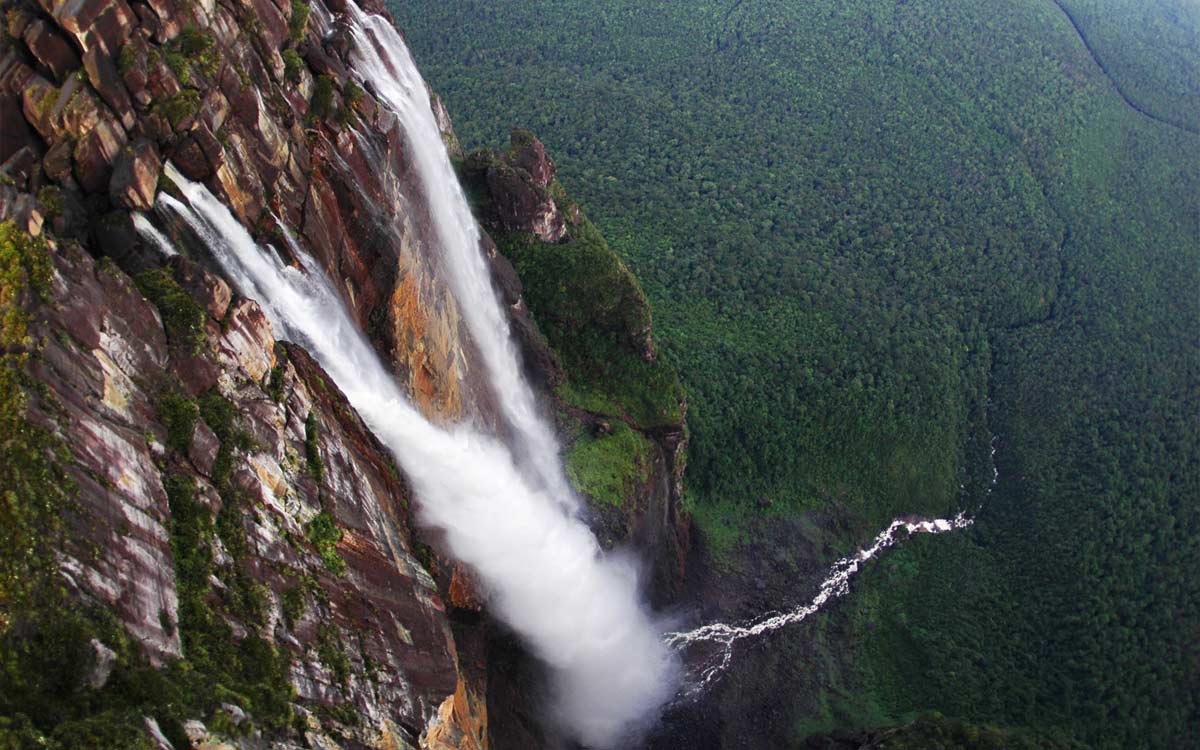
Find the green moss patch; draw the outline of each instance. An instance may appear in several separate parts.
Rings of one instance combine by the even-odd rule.
[[[229,502],[229,480],[232,473],[235,453],[239,451],[248,451],[254,447],[254,442],[250,435],[236,426],[237,411],[233,404],[214,389],[203,394],[197,401],[200,416],[220,441],[220,446],[213,466],[211,479],[220,494]]]
[[[345,685],[348,681],[351,669],[350,661],[342,646],[340,634],[336,627],[329,625],[323,625],[318,629],[317,650],[318,656],[323,664],[330,669],[339,684]]]
[[[144,296],[158,307],[170,342],[174,346],[179,346],[193,354],[199,354],[205,342],[205,331],[206,313],[190,294],[179,285],[169,269],[161,268],[140,273],[134,280]]]
[[[285,79],[292,83],[299,83],[301,79],[301,73],[304,66],[304,62],[298,53],[293,49],[288,48],[282,52],[282,58],[284,62],[284,71]]]
[[[69,482],[59,466],[65,457],[65,447],[54,435],[29,420],[26,387],[30,385],[24,369],[36,345],[29,335],[29,306],[49,289],[50,263],[44,242],[32,239],[9,221],[0,223],[0,457],[0,569],[0,637],[7,633],[11,624],[34,599],[45,595],[54,566],[53,553],[61,527],[60,513],[66,506],[70,491]]]
[[[333,114],[334,81],[329,75],[321,75],[316,79],[310,104],[310,116],[317,120],[322,120]]]
[[[307,25],[311,10],[310,5],[302,0],[292,0],[291,7],[291,14],[288,20],[289,39],[294,43],[298,43],[303,38]]]
[[[307,466],[309,472],[318,483],[322,481],[324,474],[324,466],[319,449],[319,442],[320,424],[316,411],[310,411],[306,418],[305,425],[305,446]]]
[[[649,479],[651,448],[647,439],[624,423],[617,422],[608,434],[584,436],[577,441],[567,456],[566,467],[568,476],[575,487],[597,501],[615,507],[621,507],[637,485]]]
[[[196,680],[190,700],[204,716],[211,716],[222,702],[235,703],[254,716],[255,721],[268,728],[283,728],[290,724],[292,691],[288,675],[290,658],[286,651],[280,651],[254,632],[239,642],[219,610],[226,609],[244,617],[252,627],[265,611],[265,594],[259,593],[259,602],[253,602],[254,584],[247,580],[230,582],[229,601],[217,602],[211,589],[211,577],[215,571],[211,546],[217,530],[211,511],[195,498],[195,481],[186,476],[171,474],[164,479],[172,514],[171,537],[179,596],[179,628],[183,642],[186,669],[195,673]],[[246,600],[246,591],[251,592],[251,601]]]
[[[172,128],[178,129],[181,124],[193,116],[199,111],[200,101],[200,96],[198,92],[192,89],[184,89],[179,92],[157,101],[152,105],[152,111],[162,116],[171,124]],[[168,56],[168,64],[171,65],[172,57]],[[177,59],[176,64],[180,64]]]
[[[306,525],[306,532],[310,542],[314,545],[326,568],[337,575],[341,575],[346,571],[347,565],[345,561],[337,551],[337,545],[343,537],[343,532],[337,525],[331,514],[327,512],[321,512]]]
[[[157,405],[157,417],[167,430],[167,446],[183,454],[188,454],[192,444],[198,415],[197,403],[177,391],[168,391],[159,398]]]

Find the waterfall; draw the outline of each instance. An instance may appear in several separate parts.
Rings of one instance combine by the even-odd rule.
[[[164,257],[170,257],[178,254],[170,242],[143,214],[134,212],[132,216],[135,229],[140,235],[158,249]]]
[[[450,285],[474,340],[479,349],[503,413],[517,437],[521,451],[541,483],[558,500],[574,509],[576,500],[562,470],[557,441],[541,415],[536,398],[522,375],[519,355],[510,333],[508,321],[492,283],[488,265],[481,252],[479,229],[455,173],[432,110],[429,91],[397,29],[387,19],[363,12],[351,1],[346,10],[355,44],[351,53],[351,69],[399,119],[409,143],[408,153],[414,164],[431,217]]]
[[[228,210],[203,185],[193,184],[168,165],[168,174],[187,198],[184,203],[161,191],[160,205],[179,216],[207,246],[239,293],[258,301],[279,336],[307,347],[380,440],[388,447],[414,486],[420,520],[443,531],[452,554],[475,570],[488,591],[490,611],[513,628],[550,667],[554,716],[564,729],[589,746],[606,749],[622,741],[633,726],[651,717],[673,693],[675,657],[661,638],[661,630],[640,603],[635,565],[619,556],[603,556],[589,528],[561,507],[541,483],[528,480],[505,445],[464,425],[446,429],[432,425],[411,405],[354,322],[329,279],[309,255],[298,253],[299,268],[286,265],[272,250],[258,246]],[[473,301],[491,303],[490,293]]]

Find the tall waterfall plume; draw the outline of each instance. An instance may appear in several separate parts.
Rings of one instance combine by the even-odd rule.
[[[492,283],[487,263],[480,250],[480,232],[448,155],[432,109],[429,91],[402,37],[387,19],[365,13],[351,1],[346,7],[355,44],[351,55],[353,71],[398,118],[409,141],[409,148],[445,263],[449,283],[480,351],[504,415],[519,439],[519,446],[541,483],[560,502],[574,509],[576,501],[562,469],[557,441],[541,414],[536,398],[522,376],[519,354],[511,336],[508,321]]]
[[[475,570],[488,591],[490,611],[514,629],[549,667],[553,690],[553,714],[564,730],[592,748],[614,747],[656,713],[672,694],[677,671],[675,655],[662,640],[662,631],[640,602],[635,565],[619,556],[603,556],[590,530],[552,497],[550,490],[521,471],[506,444],[463,425],[448,429],[433,426],[411,405],[353,321],[329,279],[312,259],[300,253],[299,268],[285,264],[271,249],[258,246],[227,209],[202,185],[191,183],[168,164],[168,174],[186,196],[186,203],[161,192],[159,203],[185,221],[203,241],[240,293],[258,302],[281,337],[305,346],[318,360],[379,439],[388,447],[413,484],[421,520],[442,531],[452,554]],[[490,294],[473,303],[492,304]]]

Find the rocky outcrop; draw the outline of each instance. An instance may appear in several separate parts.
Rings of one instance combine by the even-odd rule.
[[[109,188],[110,198],[115,205],[134,210],[147,211],[152,207],[157,193],[158,180],[161,170],[161,162],[155,146],[147,140],[141,140],[126,149],[118,156]]]
[[[0,163],[17,190],[34,194],[50,184],[79,198],[106,193],[113,209],[148,210],[156,193],[158,162],[171,161],[190,179],[203,181],[261,238],[283,244],[281,234],[292,232],[340,283],[361,324],[389,358],[428,417],[445,420],[490,408],[485,385],[477,380],[457,305],[441,282],[425,207],[413,180],[399,124],[350,78],[347,57],[351,42],[330,8],[321,2],[134,2],[95,0],[37,5],[31,0],[7,0],[10,37],[0,53],[0,97],[19,104],[20,118],[6,105]],[[434,98],[447,141],[455,143],[447,113]]]
[[[520,128],[512,130],[510,149],[505,154],[487,150],[478,151],[465,158],[464,171],[485,188],[486,200],[480,204],[485,222],[502,231],[529,233],[546,242],[559,242],[567,233],[567,222],[550,192],[555,173],[555,166],[541,142],[528,131]]]

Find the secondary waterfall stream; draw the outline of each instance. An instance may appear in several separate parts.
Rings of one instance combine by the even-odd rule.
[[[950,519],[931,519],[897,518],[876,536],[871,544],[833,563],[814,596],[809,602],[782,612],[773,612],[741,624],[711,623],[686,631],[666,633],[665,641],[683,657],[685,675],[675,701],[685,701],[701,694],[710,687],[726,672],[733,662],[735,645],[741,641],[764,636],[801,622],[820,611],[826,604],[849,593],[850,583],[865,563],[901,541],[900,532],[910,536],[918,534],[941,534],[968,528],[974,524],[975,518],[963,511]],[[996,459],[997,439],[994,434],[990,442],[990,459],[991,479],[984,496],[989,496],[998,483],[1000,475]]]
[[[811,601],[790,611],[769,614],[747,623],[739,625],[712,623],[691,630],[666,634],[666,642],[673,648],[692,657],[687,660],[687,674],[679,698],[694,697],[710,687],[732,664],[735,644],[740,641],[765,635],[803,621],[820,610],[827,602],[847,594],[851,580],[860,570],[862,565],[899,541],[898,533],[917,534],[939,534],[969,527],[974,521],[963,512],[952,519],[914,520],[896,519],[875,537],[872,544],[835,562]]]

